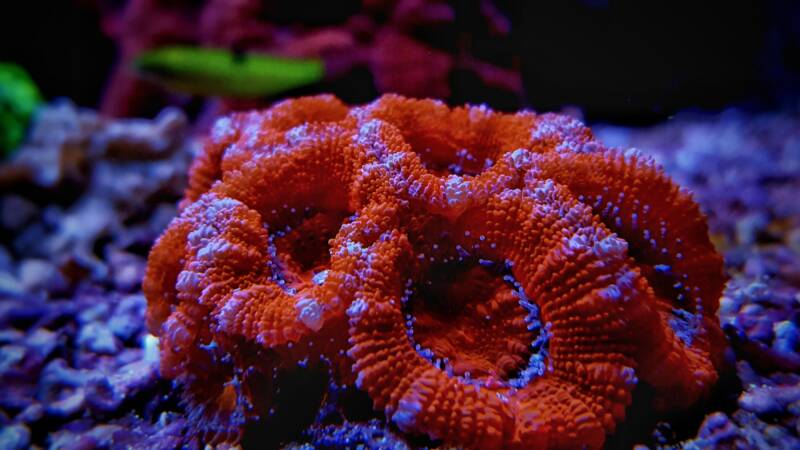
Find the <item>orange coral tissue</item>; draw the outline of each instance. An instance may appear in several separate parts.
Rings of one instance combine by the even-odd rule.
[[[647,157],[634,150],[607,149],[579,122],[563,116],[527,112],[500,114],[483,107],[450,108],[439,102],[386,95],[367,105],[349,108],[329,95],[285,101],[266,111],[237,114],[218,121],[193,166],[181,211],[150,253],[144,287],[148,300],[148,326],[160,339],[162,375],[182,382],[199,427],[209,441],[237,441],[243,425],[271,409],[274,371],[311,359],[327,366],[338,383],[355,385],[401,430],[469,448],[530,448],[599,447],[622,419],[636,383],[646,383],[655,390],[654,408],[664,411],[686,408],[707,394],[716,380],[723,339],[715,316],[724,281],[721,259],[709,241],[706,222],[690,195],[680,189]]]

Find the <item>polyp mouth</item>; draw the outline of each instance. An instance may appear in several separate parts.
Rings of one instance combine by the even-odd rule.
[[[525,371],[537,350],[534,345],[542,331],[537,318],[532,317],[534,306],[526,299],[522,289],[504,265],[476,258],[432,264],[420,279],[412,283],[405,309],[409,337],[419,353],[452,375],[479,382],[489,379],[511,381]]]
[[[330,251],[329,240],[335,237],[348,213],[341,211],[317,211],[311,208],[307,208],[302,211],[296,211],[292,214],[291,219],[280,229],[272,230],[270,234],[271,251],[274,257],[272,264],[277,265],[275,273],[280,273],[287,287],[315,282],[330,266]]]

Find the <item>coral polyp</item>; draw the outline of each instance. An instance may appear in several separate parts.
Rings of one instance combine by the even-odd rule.
[[[705,219],[689,194],[679,189],[650,159],[635,151],[605,148],[581,123],[563,116],[525,112],[504,115],[479,106],[451,108],[440,102],[387,95],[367,105],[349,108],[330,95],[289,100],[263,112],[240,113],[219,120],[194,164],[180,213],[151,251],[144,283],[149,329],[160,338],[162,374],[186,384],[185,397],[196,413],[196,426],[209,442],[237,442],[245,424],[270,414],[279,370],[307,364],[328,371],[335,382],[360,388],[399,430],[470,448],[599,448],[624,417],[636,383],[646,383],[654,389],[654,408],[664,411],[686,408],[706,396],[716,380],[724,341],[715,315],[724,283],[722,260],[709,241]]]

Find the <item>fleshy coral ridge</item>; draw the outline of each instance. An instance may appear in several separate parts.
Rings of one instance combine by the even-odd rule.
[[[709,241],[706,221],[689,194],[679,189],[653,161],[637,152],[605,148],[581,123],[563,116],[525,112],[504,115],[479,106],[450,108],[440,102],[386,95],[367,105],[349,108],[331,95],[287,100],[266,111],[234,114],[218,121],[193,165],[181,212],[152,249],[144,282],[149,329],[160,338],[162,374],[186,383],[187,401],[195,406],[198,428],[209,442],[236,442],[244,424],[268,413],[277,370],[311,361],[330,371],[336,382],[357,385],[400,430],[471,448],[599,448],[623,417],[639,379],[655,388],[654,406],[661,411],[685,408],[707,395],[716,378],[724,341],[715,315],[724,283],[722,260]]]

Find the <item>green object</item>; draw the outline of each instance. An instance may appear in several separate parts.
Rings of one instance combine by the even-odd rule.
[[[290,89],[318,82],[324,75],[324,65],[321,59],[299,59],[285,58],[253,53],[237,54],[228,50],[194,47],[170,46],[143,52],[134,60],[134,67],[143,77],[148,78],[170,89],[193,94],[248,98],[257,98],[283,92]]]
[[[39,91],[35,84],[24,69],[15,64],[7,63],[0,63],[0,152],[7,154],[16,149],[23,139],[30,120],[37,107],[42,101]]]

